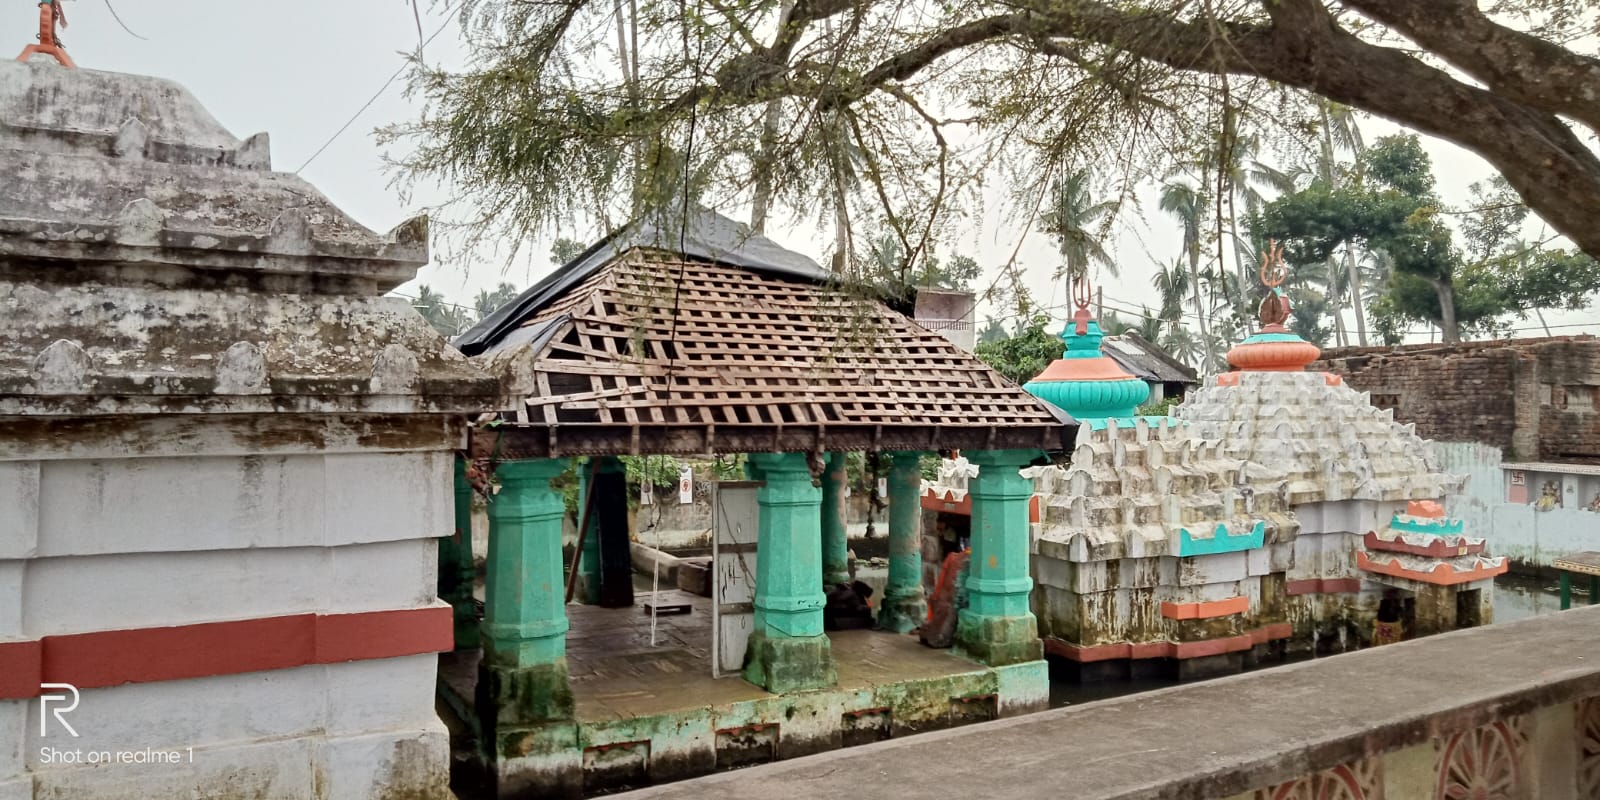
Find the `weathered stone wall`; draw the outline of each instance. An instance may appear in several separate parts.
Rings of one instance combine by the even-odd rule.
[[[1347,348],[1328,351],[1309,368],[1341,374],[1351,387],[1370,393],[1374,406],[1393,408],[1398,421],[1416,423],[1418,433],[1426,438],[1450,442],[1476,442],[1495,445],[1523,460],[1600,459],[1600,414],[1595,411],[1600,398],[1600,340],[1587,336],[1467,343],[1455,346],[1423,345],[1393,348]]]
[[[1177,800],[1282,800],[1301,797],[1406,800],[1461,797],[1506,800],[1591,800],[1600,794],[1600,609],[1580,609],[1154,692],[1076,706],[911,739],[885,741],[828,756],[760,767],[623,796],[728,800],[787,795],[803,780],[808,795],[823,797],[987,797],[1001,787],[1007,796],[1104,800],[1138,798]]]

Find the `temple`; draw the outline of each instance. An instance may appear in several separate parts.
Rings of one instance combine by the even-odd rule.
[[[266,134],[237,140],[179,85],[153,78],[63,67],[43,52],[26,63],[0,61],[0,348],[0,726],[0,797],[449,798],[449,744],[432,696],[439,651],[452,648],[451,609],[436,596],[435,539],[452,533],[450,469],[467,414],[493,403],[497,384],[457,353],[401,299],[384,296],[428,260],[426,219],[409,220],[383,235],[360,226],[299,177],[273,170]],[[95,763],[135,753],[138,765]],[[59,716],[41,726],[49,700]]]
[[[1079,308],[1063,334],[1064,355],[1025,387],[1082,422],[1069,465],[1036,467],[1026,472],[1035,482],[1033,606],[1047,651],[1082,679],[1167,674],[1188,679],[1229,672],[1292,653],[1353,649],[1402,633],[1407,637],[1488,623],[1494,576],[1506,570],[1505,560],[1487,555],[1484,540],[1464,537],[1460,520],[1443,519],[1440,500],[1462,489],[1463,479],[1440,471],[1427,443],[1331,375],[1304,371],[1319,350],[1285,328],[1289,310],[1281,267],[1268,259],[1259,331],[1228,352],[1234,369],[1193,393],[1167,418],[1137,417],[1143,387],[1099,352],[1100,330],[1088,311],[1087,288],[1074,288]],[[968,527],[959,500],[967,483],[982,472],[957,458],[924,486],[926,552],[931,555],[956,548]]]

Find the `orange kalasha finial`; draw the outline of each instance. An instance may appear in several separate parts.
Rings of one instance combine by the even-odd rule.
[[[67,24],[63,9],[59,6],[59,0],[42,0],[39,4],[40,16],[39,43],[25,47],[16,60],[25,63],[35,54],[43,54],[51,56],[61,65],[68,68],[75,68],[75,64],[54,34],[57,27],[65,28]]]

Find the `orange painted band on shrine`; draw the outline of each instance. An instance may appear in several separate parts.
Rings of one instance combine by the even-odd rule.
[[[0,699],[24,699],[40,695],[40,683],[67,683],[81,689],[133,683],[165,681],[440,652],[453,649],[453,610],[447,606],[346,614],[305,614],[168,627],[105,631],[52,636],[33,641],[0,643]]]
[[[1195,619],[1206,619],[1236,614],[1245,613],[1249,607],[1249,597],[1239,596],[1224,600],[1203,602],[1185,603],[1161,602],[1161,613],[1163,617],[1176,620]]]

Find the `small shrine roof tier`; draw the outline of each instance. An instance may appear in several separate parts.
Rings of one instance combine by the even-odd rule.
[[[711,453],[843,450],[1066,449],[1076,423],[1013,384],[974,356],[888,307],[865,290],[842,283],[813,262],[711,211],[698,211],[680,226],[668,218],[635,223],[585,252],[457,339],[457,346],[502,380],[502,410],[489,431],[482,422],[472,438],[475,455],[507,458],[615,454],[699,455]]]
[[[1108,418],[1131,418],[1150,393],[1149,386],[1123,369],[1119,362],[1106,356],[1102,350],[1103,333],[1098,322],[1089,311],[1090,293],[1087,279],[1080,277],[1074,280],[1072,288],[1077,309],[1060,337],[1065,345],[1062,356],[1049,364],[1045,370],[1024,385],[1025,390],[1081,420],[1097,424]]]
[[[1462,520],[1446,517],[1439,503],[1432,501],[1411,501],[1404,513],[1395,513],[1386,529],[1367,533],[1355,555],[1358,568],[1374,575],[1422,584],[1448,586],[1488,579],[1508,571],[1506,558],[1487,556],[1485,539],[1464,536]]]
[[[162,414],[469,414],[492,403],[497,384],[452,348],[402,299],[381,293],[411,278],[427,259],[427,219],[418,217],[381,236],[360,226],[300,177],[272,171],[266,136],[235,140],[183,86],[150,77],[68,68],[41,54],[28,63],[0,60],[0,342],[0,412],[11,449],[26,452],[30,442],[62,434],[54,417]]]
[[[124,265],[158,264],[259,274],[316,275],[324,281],[342,277],[385,292],[410,279],[427,259],[428,227],[424,216],[406,221],[386,235],[374,234],[337,208],[312,185],[296,175],[271,170],[269,138],[262,132],[242,141],[232,135],[182,86],[160,78],[64,67],[39,56],[27,64],[0,59],[0,221],[0,257]]]

